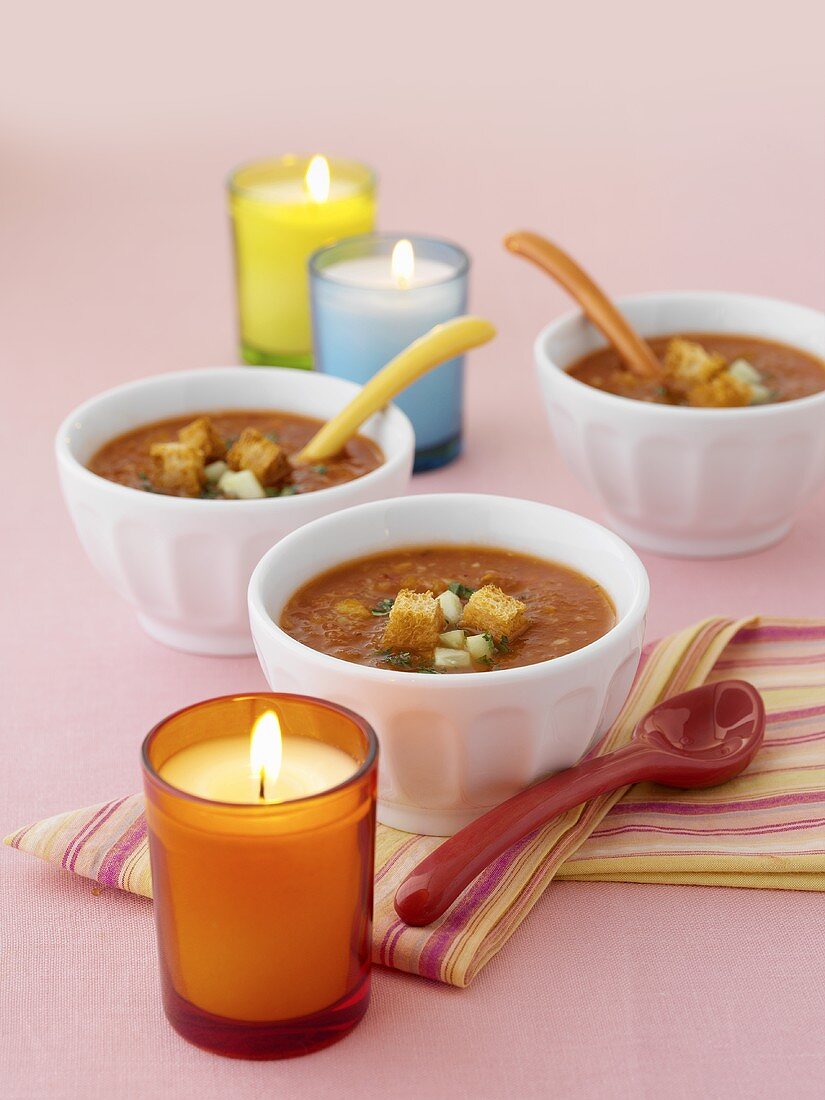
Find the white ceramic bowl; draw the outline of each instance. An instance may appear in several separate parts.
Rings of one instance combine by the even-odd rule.
[[[375,727],[381,747],[379,775],[379,820],[402,830],[446,836],[540,777],[575,763],[616,717],[632,683],[640,655],[649,590],[646,572],[633,551],[613,533],[575,514],[530,501],[469,493],[411,497],[365,505],[321,519],[285,538],[262,558],[250,581],[249,602],[253,636],[263,671],[273,690],[319,695],[361,713]],[[579,651],[534,665],[475,674],[426,676],[358,665],[313,650],[285,633],[278,625],[282,609],[297,588],[326,569],[361,556],[397,548],[449,544],[473,544],[517,550],[567,564],[597,580],[612,597],[619,622],[607,634]]]
[[[126,431],[157,420],[196,412],[231,408],[274,409],[327,419],[345,405],[360,388],[352,383],[307,371],[272,368],[226,367],[158,375],[110,390],[81,405],[65,419],[56,436],[57,461],[64,497],[81,541],[95,567],[136,610],[143,628],[161,643],[198,654],[235,655],[253,653],[246,606],[246,589],[254,567],[266,550],[288,533],[310,521],[343,508],[403,493],[409,483],[414,451],[414,434],[408,418],[393,405],[370,419],[361,431],[380,445],[387,460],[375,470],[351,482],[306,494],[257,500],[212,500],[179,498],[143,492],[108,481],[90,472],[85,465],[102,444]]]
[[[581,313],[555,320],[542,331],[535,344],[535,356],[546,409],[559,448],[574,471],[602,501],[612,527],[636,546],[659,553],[697,557],[727,556],[756,551],[783,538],[795,516],[825,479],[825,392],[795,401],[740,409],[699,409],[649,404],[605,393],[571,378],[565,370],[582,356],[604,345],[604,339]],[[698,332],[741,334],[773,339],[825,358],[825,313],[780,301],[745,295],[709,292],[647,294],[620,299],[619,306],[643,336]]]

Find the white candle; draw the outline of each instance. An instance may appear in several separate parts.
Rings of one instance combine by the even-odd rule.
[[[403,290],[392,271],[390,257],[373,255],[345,260],[329,267],[324,273],[330,280],[347,285],[378,289],[382,288]],[[448,280],[454,276],[454,268],[447,264],[433,259],[416,257],[413,274],[407,285],[411,288],[423,287]]]
[[[352,776],[357,769],[357,762],[341,749],[310,737],[283,736],[280,770],[265,776],[265,798],[260,798],[261,775],[250,760],[250,738],[246,736],[229,736],[196,743],[176,753],[159,770],[160,777],[179,790],[213,801],[246,804],[265,802],[280,802],[309,796],[337,786]]]

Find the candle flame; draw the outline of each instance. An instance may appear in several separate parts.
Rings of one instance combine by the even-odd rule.
[[[414,276],[415,264],[414,250],[411,241],[407,239],[400,239],[395,245],[392,252],[391,269],[393,281],[400,288],[408,288],[411,284]]]
[[[250,749],[250,767],[255,780],[259,781],[261,797],[266,797],[266,785],[276,781],[280,772],[282,757],[282,736],[278,718],[274,711],[268,710],[257,719],[251,732]]]
[[[305,176],[305,185],[313,202],[322,203],[328,201],[330,190],[330,170],[328,160],[323,155],[316,155],[311,158]]]

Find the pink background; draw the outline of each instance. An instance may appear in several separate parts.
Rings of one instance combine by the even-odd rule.
[[[380,170],[382,228],[447,234],[474,255],[473,305],[500,325],[500,338],[470,360],[468,452],[460,464],[415,482],[415,491],[471,488],[528,496],[598,516],[597,505],[560,464],[538,405],[529,347],[539,326],[570,305],[561,293],[499,247],[502,233],[521,226],[543,230],[571,249],[616,293],[665,288],[716,288],[758,292],[821,307],[825,294],[825,74],[819,5],[786,0],[768,16],[752,3],[501,4],[306,4],[289,8],[249,0],[221,6],[149,2],[128,10],[114,4],[20,5],[0,76],[3,158],[0,185],[2,352],[5,451],[2,556],[3,833],[36,817],[136,790],[138,742],[158,717],[197,698],[263,685],[255,660],[208,660],[174,654],[149,641],[88,565],[69,526],[56,486],[50,439],[64,412],[101,388],[153,372],[234,361],[234,326],[223,178],[236,162],[275,151],[322,150],[366,159]],[[825,969],[821,896],[693,888],[573,884],[552,886],[515,939],[465,992],[390,973],[376,972],[373,1007],[363,1026],[339,1047],[289,1064],[228,1063],[185,1046],[165,1024],[160,1011],[150,907],[5,851],[0,854],[3,988],[0,1028],[0,1093],[10,1100],[74,1097],[412,1096],[821,1097],[825,1078]],[[653,587],[651,638],[710,613],[825,615],[822,573],[825,497],[821,494],[781,547],[740,561],[695,563],[646,557]]]

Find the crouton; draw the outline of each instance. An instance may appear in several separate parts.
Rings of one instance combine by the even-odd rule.
[[[403,588],[396,596],[389,615],[383,638],[383,644],[388,648],[413,651],[420,653],[433,653],[445,625],[445,617],[441,606],[431,592],[419,593]]]
[[[192,497],[198,496],[205,481],[203,457],[199,451],[186,444],[177,442],[151,444],[150,455],[155,463],[155,482],[163,492],[176,495]]]
[[[727,367],[727,361],[719,354],[707,352],[701,344],[681,338],[670,339],[666,348],[663,364],[664,370],[669,382],[674,385],[679,385],[687,389],[696,384],[709,381]]]
[[[481,633],[489,633],[497,645],[503,636],[511,640],[519,635],[527,626],[524,619],[526,608],[524,603],[506,594],[496,586],[487,584],[473,593],[465,607],[461,625],[465,629]]]
[[[178,431],[178,438],[180,442],[192,447],[201,453],[205,463],[225,458],[226,446],[224,440],[218,433],[209,417],[200,417]]]
[[[753,396],[751,387],[745,379],[730,373],[726,359],[718,353],[710,353],[698,343],[676,337],[668,342],[663,364],[667,389],[690,405],[697,407],[736,407],[750,404]]]
[[[753,402],[755,388],[732,375],[726,370],[711,379],[693,386],[686,395],[690,406],[707,408],[740,407],[749,405]]]
[[[363,602],[353,598],[349,598],[338,602],[336,605],[336,611],[341,615],[349,618],[367,620],[373,618],[371,611]]]
[[[228,453],[225,459],[232,470],[250,469],[263,486],[275,487],[283,484],[288,478],[291,472],[291,465],[285,451],[274,442],[253,428],[245,428]]]

